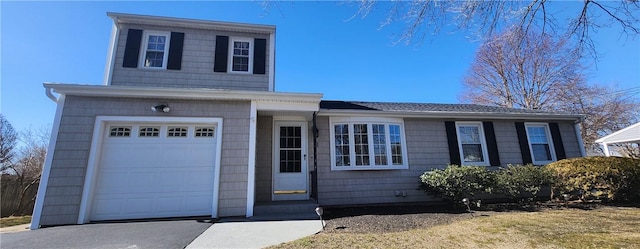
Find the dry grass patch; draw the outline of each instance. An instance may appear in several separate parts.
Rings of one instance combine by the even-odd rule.
[[[640,248],[640,208],[608,207],[603,207],[592,210],[571,209],[551,210],[536,212],[509,212],[505,213],[487,212],[479,212],[474,219],[460,220],[449,224],[426,228],[421,228],[398,232],[380,233],[340,233],[324,232],[292,242],[279,245],[273,248]]]
[[[4,218],[0,218],[0,228],[8,227],[13,226],[25,224],[27,224],[31,222],[31,216],[11,216]]]

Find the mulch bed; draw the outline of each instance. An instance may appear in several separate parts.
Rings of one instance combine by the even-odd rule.
[[[545,202],[528,205],[522,205],[515,203],[503,203],[483,205],[479,208],[474,209],[473,213],[469,213],[466,208],[460,205],[398,205],[325,208],[323,217],[326,222],[324,233],[378,233],[397,232],[421,228],[428,228],[436,226],[449,224],[460,220],[471,219],[475,217],[494,215],[501,212],[528,212],[555,209],[571,208],[590,209],[598,208],[601,204],[571,202],[573,203]]]

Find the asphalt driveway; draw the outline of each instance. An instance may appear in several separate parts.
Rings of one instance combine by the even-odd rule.
[[[59,248],[102,248],[106,249],[118,248],[135,249],[140,248],[169,249],[184,248],[213,224],[208,220],[171,220],[167,221],[153,221],[75,225],[52,227],[29,231],[0,234],[0,248],[4,249]]]

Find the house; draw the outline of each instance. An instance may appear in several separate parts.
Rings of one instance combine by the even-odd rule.
[[[32,230],[42,226],[86,223],[90,221],[189,216],[252,216],[257,213],[274,211],[269,206],[282,210],[298,205],[343,205],[431,201],[430,197],[418,190],[418,176],[429,169],[445,167],[449,163],[493,167],[525,163],[544,164],[561,158],[584,156],[579,127],[580,115],[462,104],[391,103],[322,100],[322,94],[276,92],[274,78],[275,26],[207,21],[116,13],[107,13],[114,23],[103,85],[87,85],[44,83],[47,96],[57,103],[51,141],[34,210]]]
[[[594,142],[601,144],[603,148],[604,152],[607,157],[612,155],[609,148],[609,145],[614,144],[639,144],[640,147],[640,122],[634,124],[601,138]]]

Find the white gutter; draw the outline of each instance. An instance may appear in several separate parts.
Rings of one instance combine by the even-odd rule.
[[[64,84],[44,82],[44,87],[48,89],[53,89],[53,91],[61,94],[83,96],[110,97],[127,97],[150,98],[173,99],[205,99],[228,100],[250,100],[282,102],[287,102],[294,103],[298,102],[319,103],[323,95],[316,93],[289,93],[261,91],[228,90],[197,88],[174,88],[152,87],[145,87],[90,85]]]
[[[57,97],[53,94],[53,90],[52,88],[45,85],[45,93],[48,98],[52,100],[52,101],[57,103],[58,101],[58,97]]]
[[[463,119],[467,120],[472,119],[512,119],[535,120],[547,120],[551,118],[555,120],[580,120],[585,115],[577,114],[564,114],[542,113],[511,113],[489,112],[458,112],[436,111],[387,111],[365,110],[331,110],[321,109],[317,116],[330,116],[334,117],[343,116],[370,116],[374,115],[378,117],[389,117],[412,118],[425,118],[423,117],[436,118]]]
[[[117,19],[118,23],[124,23],[148,25],[167,27],[194,28],[200,29],[236,31],[242,32],[264,34],[269,34],[275,30],[275,26],[271,25],[249,24],[245,23],[223,22],[182,18],[166,17],[145,15],[129,14],[123,13],[107,12],[107,16]]]

